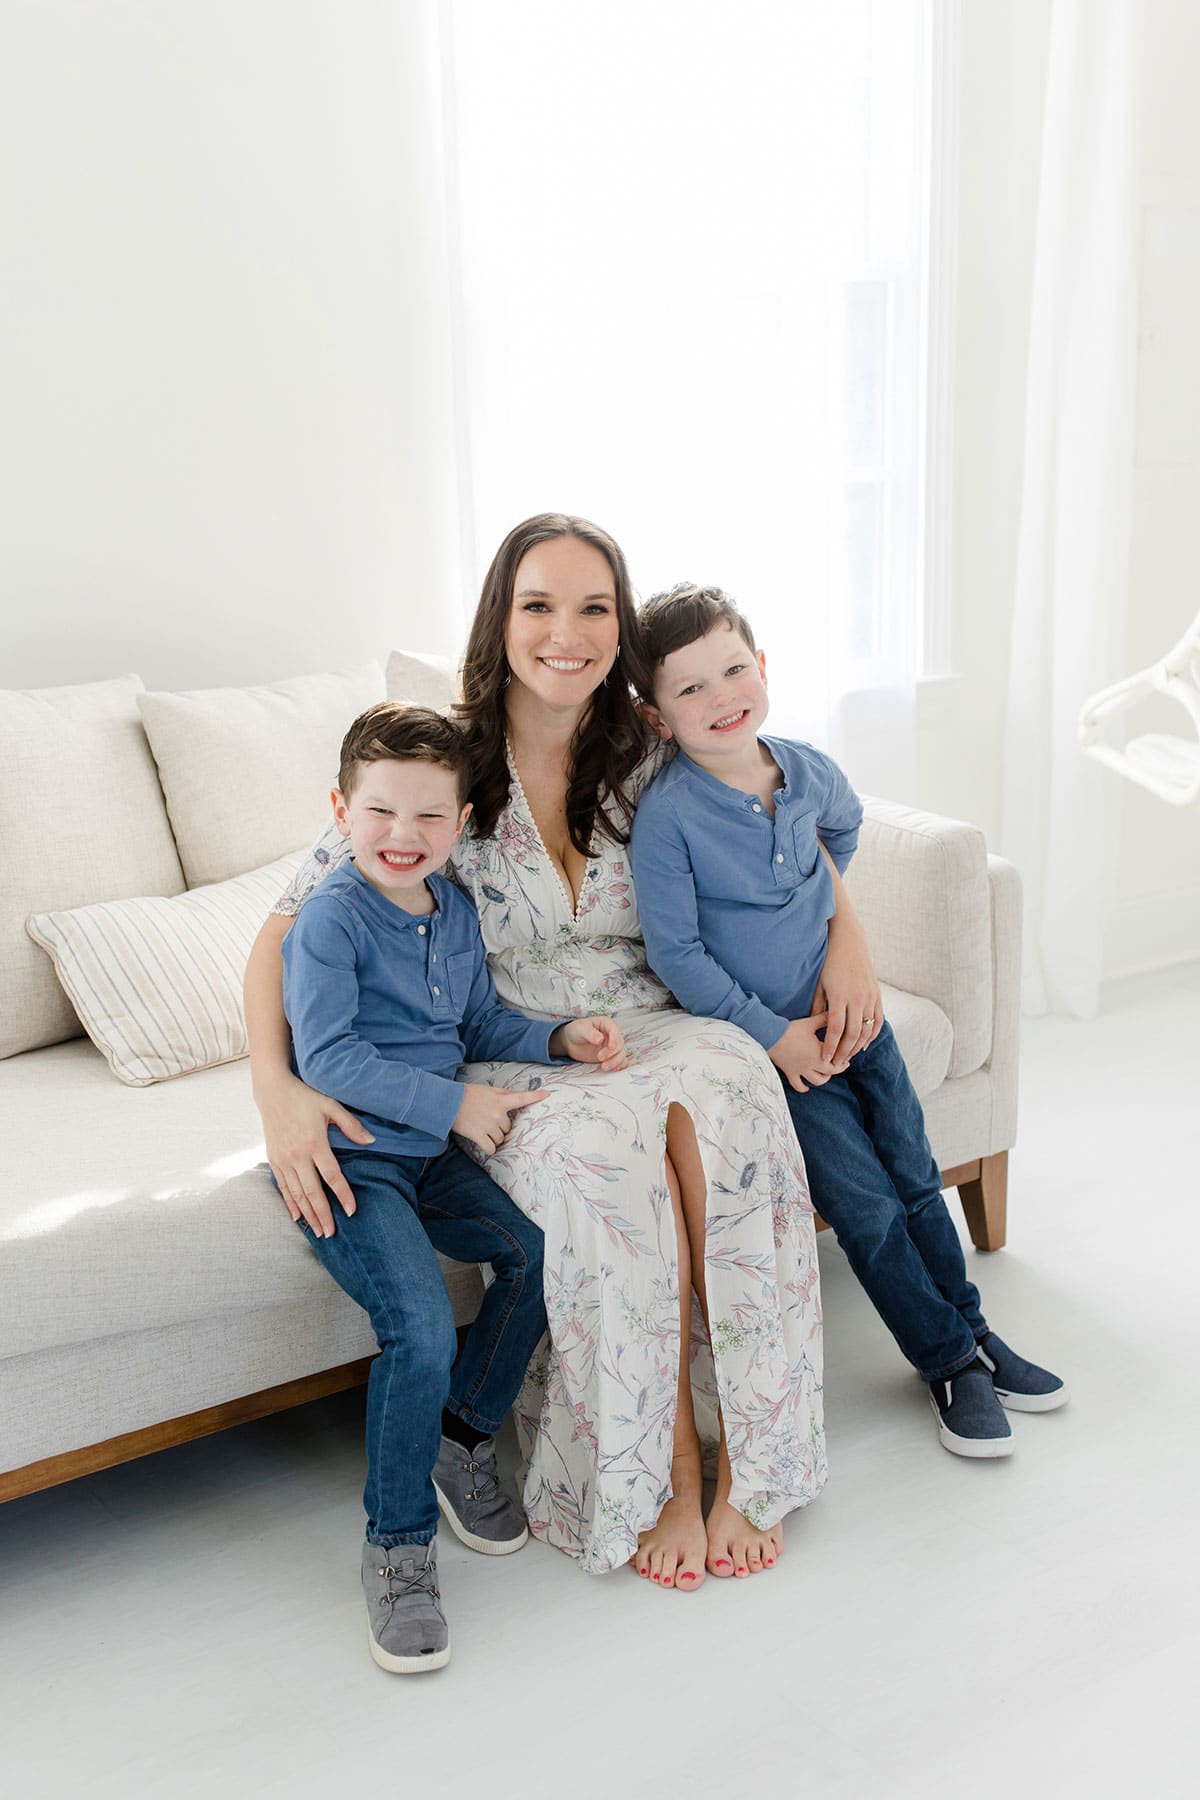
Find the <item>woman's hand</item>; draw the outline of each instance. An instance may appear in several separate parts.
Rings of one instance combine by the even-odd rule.
[[[821,1063],[831,1069],[867,1047],[878,1036],[884,1022],[882,998],[865,933],[852,909],[843,901],[835,918],[830,921],[828,949],[814,997],[811,1013],[827,1015]]]
[[[356,1201],[342,1174],[328,1140],[328,1126],[334,1125],[353,1141],[367,1146],[375,1139],[341,1104],[312,1090],[291,1074],[274,1079],[266,1093],[255,1093],[263,1123],[268,1159],[283,1199],[294,1222],[303,1217],[316,1237],[333,1237],[335,1230],[334,1216],[324,1184],[332,1191],[347,1217],[356,1211]]]

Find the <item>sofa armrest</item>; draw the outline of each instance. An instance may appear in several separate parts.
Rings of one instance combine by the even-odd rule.
[[[991,1055],[994,1009],[993,905],[987,849],[983,834],[976,827],[887,801],[864,799],[864,818],[858,848],[845,879],[851,900],[869,936],[878,977],[892,985],[934,1001],[948,1016],[955,1034],[949,1076],[959,1077],[981,1068]]]
[[[991,1076],[992,1116],[989,1152],[993,1154],[1011,1148],[1016,1141],[1021,993],[1022,909],[1022,883],[1016,867],[1001,857],[988,855],[988,867],[992,904],[993,1032],[988,1064]]]

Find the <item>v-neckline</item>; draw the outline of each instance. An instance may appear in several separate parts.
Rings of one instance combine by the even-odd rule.
[[[592,855],[587,858],[581,880],[578,896],[573,898],[568,875],[564,865],[560,865],[550,853],[543,837],[519,774],[511,741],[505,740],[509,771],[539,846],[563,897],[567,904],[572,923],[578,922],[580,908],[593,863]]]

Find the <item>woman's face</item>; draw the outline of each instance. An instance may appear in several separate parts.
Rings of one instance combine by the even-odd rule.
[[[548,540],[529,550],[518,564],[514,580],[512,603],[505,633],[505,649],[513,682],[549,706],[579,710],[585,705],[614,664],[620,640],[614,575],[605,556],[596,548],[570,536]]]

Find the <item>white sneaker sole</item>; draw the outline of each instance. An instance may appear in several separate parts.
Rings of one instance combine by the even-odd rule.
[[[1054,1410],[1066,1404],[1069,1396],[1065,1385],[1044,1395],[1012,1393],[993,1384],[996,1396],[1005,1410],[1028,1413],[1040,1413]]]
[[[375,1663],[387,1672],[405,1674],[431,1672],[446,1666],[450,1660],[451,1653],[449,1644],[442,1650],[415,1656],[398,1656],[384,1650],[375,1639],[367,1620],[370,1653]]]
[[[1012,1436],[1000,1439],[967,1439],[949,1430],[944,1423],[935,1398],[930,1393],[929,1402],[937,1420],[940,1442],[950,1452],[959,1456],[976,1459],[995,1459],[1011,1455],[1015,1446]]]
[[[441,1512],[457,1537],[468,1547],[482,1554],[500,1556],[515,1553],[527,1543],[529,1536],[528,1529],[524,1527],[518,1537],[500,1542],[483,1538],[468,1531],[456,1515],[442,1491],[434,1481],[435,1492]]]

